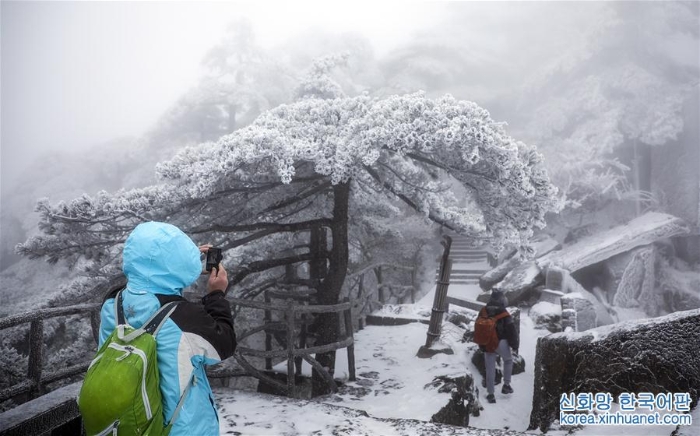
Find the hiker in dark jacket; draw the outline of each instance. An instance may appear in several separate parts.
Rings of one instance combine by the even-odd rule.
[[[483,346],[479,346],[484,352],[485,359],[486,381],[488,394],[486,398],[489,403],[496,403],[494,392],[495,376],[495,369],[497,354],[503,359],[503,376],[504,384],[501,392],[506,395],[514,392],[510,385],[513,365],[511,350],[517,355],[519,347],[519,336],[514,322],[512,317],[509,315],[496,321],[496,330],[499,341],[499,345],[495,352],[486,352]],[[507,299],[501,290],[494,289],[487,304],[483,310],[486,310],[488,317],[493,317],[506,311]]]
[[[228,282],[226,271],[222,266],[210,272],[207,283],[208,294],[203,297],[201,305],[186,301],[182,296],[183,289],[193,283],[203,273],[199,254],[208,250],[208,246],[199,247],[177,227],[165,223],[147,222],[137,226],[126,240],[123,252],[123,269],[128,281],[123,293],[123,308],[126,320],[131,326],[138,328],[164,304],[175,301],[180,302],[157,334],[157,355],[165,423],[174,418],[170,436],[213,436],[219,434],[219,424],[213,396],[205,371],[206,366],[218,363],[232,355],[236,347],[236,338],[230,306],[224,295]],[[119,288],[108,294],[102,308],[99,342],[100,347],[116,327],[114,302]],[[182,406],[175,415],[181,396],[183,400]]]

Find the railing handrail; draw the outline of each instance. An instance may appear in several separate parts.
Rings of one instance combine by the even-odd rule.
[[[35,311],[22,313],[1,318],[0,319],[0,330],[1,330],[40,319],[47,319],[60,316],[65,316],[87,312],[97,309],[102,306],[98,303],[92,303],[90,304],[84,304],[42,309]]]
[[[349,379],[355,381],[354,342],[352,320],[352,302],[347,300],[333,305],[276,304],[245,299],[230,298],[231,302],[240,306],[255,309],[268,311],[279,311],[285,314],[286,321],[273,323],[287,325],[287,344],[286,349],[272,351],[270,348],[269,333],[266,328],[270,318],[269,314],[264,317],[266,324],[241,333],[239,340],[261,331],[265,331],[266,337],[266,350],[264,351],[239,346],[234,356],[238,363],[251,375],[286,392],[289,397],[297,397],[294,366],[300,371],[301,360],[307,361],[331,386],[332,391],[338,391],[333,377],[310,355],[337,350],[341,348],[348,348],[348,359]],[[301,343],[299,349],[295,345],[292,336],[295,330],[296,320],[296,315],[304,315],[310,313],[341,313],[345,314],[338,320],[344,323],[345,337],[329,344],[311,347]],[[272,357],[287,357],[287,384],[283,384],[254,367],[244,358],[243,354],[266,358],[266,369],[268,369],[269,362]]]
[[[341,312],[351,308],[351,302],[343,302],[332,305],[305,305],[297,304],[293,305],[295,312],[300,313],[314,312],[315,313],[322,313]],[[234,298],[227,298],[231,303],[245,307],[266,310],[275,310],[283,312],[289,309],[290,305],[286,304],[279,304],[267,303],[253,300]]]
[[[40,391],[43,384],[53,382],[80,374],[87,369],[89,362],[82,363],[45,374],[43,372],[43,358],[44,346],[43,342],[44,320],[61,316],[67,316],[84,313],[91,313],[90,319],[93,336],[96,343],[99,325],[99,310],[101,305],[97,303],[92,303],[61,307],[41,309],[33,312],[27,312],[6,317],[0,319],[0,330],[9,328],[28,323],[30,324],[30,342],[27,373],[27,378],[21,382],[0,391],[0,402],[22,394],[29,393],[30,399],[35,398]]]
[[[30,343],[27,374],[27,378],[21,382],[0,391],[0,402],[28,392],[33,399],[44,384],[77,375],[85,371],[89,362],[83,363],[49,373],[43,375],[43,321],[47,319],[84,313],[92,313],[90,319],[94,337],[97,343],[97,338],[99,326],[99,310],[102,304],[96,303],[91,303],[60,307],[40,309],[32,312],[27,312],[0,318],[0,330],[6,329],[28,323],[30,324]],[[345,318],[346,334],[346,338],[331,344],[308,348],[295,349],[293,344],[289,344],[290,348],[286,352],[290,358],[299,356],[316,363],[310,355],[314,353],[341,348],[350,348],[348,358],[352,360],[351,366],[352,378],[354,378],[354,342],[352,332],[351,310],[352,306],[351,302],[347,301],[332,305],[278,305],[249,300],[230,298],[231,303],[246,307],[265,310],[272,310],[300,314],[312,312],[321,313],[345,312]],[[294,390],[292,375],[290,387]],[[292,316],[291,324],[293,332],[294,321]]]

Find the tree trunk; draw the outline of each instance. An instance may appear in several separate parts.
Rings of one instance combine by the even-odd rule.
[[[310,273],[310,279],[314,281],[318,280],[319,282],[327,276],[328,265],[325,255],[327,248],[327,240],[325,228],[321,226],[318,226],[311,229],[310,234],[310,251],[315,257],[309,262]]]
[[[348,206],[350,187],[349,182],[333,186],[334,199],[333,222],[331,229],[332,243],[328,273],[321,283],[318,295],[318,304],[325,305],[338,304],[342,287],[347,273],[348,259]],[[339,334],[339,318],[337,313],[324,313],[319,315],[319,325],[317,345],[329,344],[337,341]],[[312,395],[315,396],[329,393],[329,387],[314,369],[312,380]],[[315,359],[333,375],[335,364],[335,350],[327,353],[318,353]]]
[[[386,300],[383,286],[382,267],[380,266],[374,269],[374,270],[377,282],[377,297],[380,304],[384,304]]]
[[[412,287],[410,291],[410,299],[411,304],[415,304],[416,300],[416,293],[418,286],[418,276],[420,255],[422,250],[423,245],[419,245],[419,246],[414,253],[412,261],[413,265],[411,272],[411,285]]]

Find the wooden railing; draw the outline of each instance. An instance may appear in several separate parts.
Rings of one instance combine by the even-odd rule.
[[[43,342],[44,320],[57,317],[88,313],[94,339],[97,344],[99,329],[99,304],[86,304],[65,307],[42,309],[32,312],[15,315],[0,319],[0,330],[2,330],[24,324],[30,323],[29,342],[29,352],[27,374],[27,380],[4,389],[0,393],[0,402],[4,401],[22,394],[28,394],[30,400],[35,398],[43,393],[43,388],[46,384],[84,373],[87,369],[90,362],[88,361],[51,372],[45,373],[43,366],[44,347]]]
[[[320,365],[311,355],[347,347],[349,375],[350,380],[355,380],[354,344],[350,302],[324,306],[311,306],[292,304],[272,304],[249,300],[229,299],[233,304],[266,311],[280,311],[284,313],[287,342],[287,349],[271,351],[270,347],[264,351],[241,347],[236,351],[235,358],[245,371],[212,369],[207,371],[208,377],[221,378],[250,375],[273,385],[289,396],[298,396],[299,389],[295,385],[294,364],[299,368],[303,359],[321,374],[334,392],[338,388],[331,374]],[[37,310],[0,319],[0,331],[29,323],[29,351],[26,380],[0,391],[0,402],[25,395],[21,400],[30,402],[3,413],[0,425],[0,435],[21,434],[42,434],[58,429],[77,434],[81,425],[75,395],[80,384],[69,385],[43,397],[46,384],[86,373],[90,360],[54,371],[46,371],[42,363],[45,353],[43,337],[45,320],[57,317],[85,314],[89,317],[93,337],[98,343],[100,303]],[[311,313],[337,313],[343,312],[344,337],[332,344],[309,347],[295,347],[295,334],[297,326],[297,314],[301,319]],[[287,358],[288,377],[286,385],[271,378],[249,363],[244,356],[260,356],[266,359]],[[275,324],[265,324],[237,335],[240,341],[260,330],[269,334],[269,328]],[[41,400],[42,406],[33,404]]]
[[[301,360],[308,362],[322,377],[334,393],[338,389],[333,376],[311,355],[347,348],[349,380],[353,382],[356,378],[355,369],[353,327],[351,313],[351,303],[347,301],[333,305],[312,305],[296,304],[290,301],[285,304],[230,298],[231,302],[242,307],[263,310],[265,314],[263,324],[248,330],[237,335],[239,343],[256,333],[265,332],[266,336],[266,350],[260,350],[239,346],[234,356],[238,363],[251,375],[275,387],[290,397],[299,397],[300,391],[295,382],[295,374],[299,374],[301,369]],[[301,316],[313,313],[342,313],[343,313],[344,334],[338,341],[329,344],[307,347],[303,340],[296,346],[295,334],[298,324],[297,315]],[[284,384],[274,379],[252,365],[244,356],[252,356],[266,359],[266,370],[271,368],[270,361],[276,358],[280,360],[287,359],[287,383]],[[286,328],[286,349],[271,350],[270,331],[280,327],[279,323],[273,323],[269,322],[271,312],[280,312],[284,314],[284,320],[283,324]],[[302,323],[299,330],[303,330]]]

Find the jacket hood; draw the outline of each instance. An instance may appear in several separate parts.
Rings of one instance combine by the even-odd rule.
[[[126,240],[123,252],[123,270],[128,280],[127,289],[136,292],[146,292],[154,294],[181,295],[182,289],[193,283],[200,276],[202,269],[199,249],[189,237],[176,227],[170,224],[155,222],[146,222],[138,225],[131,233]]]

